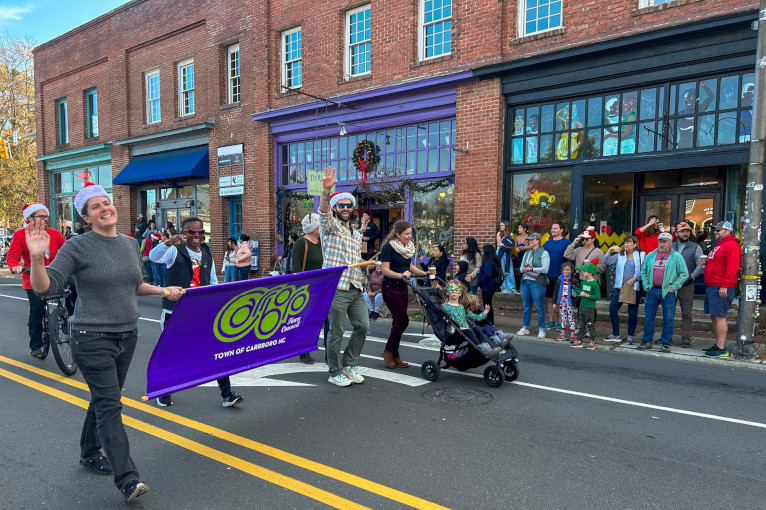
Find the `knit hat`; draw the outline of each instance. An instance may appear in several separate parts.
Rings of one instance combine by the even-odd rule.
[[[40,203],[35,203],[33,204],[25,204],[22,208],[21,212],[25,222],[32,214],[38,211],[44,211],[48,216],[50,213],[46,206]]]
[[[586,262],[583,266],[575,268],[578,270],[585,271],[589,272],[593,274],[597,274],[598,272],[597,262],[591,261]]]
[[[351,202],[353,207],[356,207],[356,199],[351,193],[347,192],[336,192],[331,194],[329,198],[330,206],[332,209],[341,199],[349,199]]]
[[[315,213],[310,213],[305,216],[302,220],[302,228],[304,233],[307,234],[312,232],[318,229],[320,225],[319,222],[319,215]]]
[[[76,194],[73,201],[76,209],[80,215],[83,215],[84,209],[87,202],[90,198],[99,197],[110,197],[103,187],[91,182],[85,182],[82,190]]]

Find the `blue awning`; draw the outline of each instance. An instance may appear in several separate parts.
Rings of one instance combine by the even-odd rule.
[[[150,181],[197,177],[209,178],[209,158],[207,145],[188,148],[166,151],[148,155],[134,157],[113,180],[113,184],[130,184]]]

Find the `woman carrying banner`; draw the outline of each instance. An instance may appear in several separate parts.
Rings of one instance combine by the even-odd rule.
[[[80,464],[99,474],[113,474],[115,483],[127,502],[148,491],[147,485],[141,482],[136,468],[130,456],[128,439],[121,417],[121,392],[136,345],[138,312],[136,296],[164,295],[176,301],[183,293],[180,287],[162,288],[143,283],[141,254],[134,239],[117,233],[117,212],[103,187],[88,182],[74,199],[75,208],[92,229],[68,240],[46,271],[44,257],[50,241],[42,221],[35,220],[25,231],[31,260],[31,285],[38,296],[61,293],[69,276],[75,277],[79,295],[74,312],[69,320],[74,358],[89,388],[91,398],[80,438],[81,456]]]
[[[392,315],[393,323],[387,343],[382,353],[383,360],[389,368],[404,368],[409,365],[400,358],[399,349],[401,338],[409,323],[409,318],[407,313],[408,295],[408,288],[404,278],[409,279],[414,274],[426,277],[428,273],[418,268],[412,261],[415,254],[415,246],[412,240],[412,229],[410,224],[402,219],[395,222],[392,230],[384,240],[381,250],[382,271],[384,275],[382,291],[383,298]]]

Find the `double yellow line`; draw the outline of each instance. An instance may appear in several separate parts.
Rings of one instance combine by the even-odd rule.
[[[449,510],[442,506],[363,478],[252,440],[248,438],[126,398],[122,398],[123,405],[155,416],[246,448],[318,474],[329,477],[382,497],[414,508],[426,510]],[[142,421],[123,414],[123,421],[126,425],[247,473],[263,480],[339,509],[363,509],[368,508],[354,502],[295,479],[265,468]],[[88,408],[89,401],[1,368],[0,376],[14,381],[82,408]],[[79,381],[52,373],[34,366],[0,355],[0,362],[19,368],[87,392],[87,385]]]

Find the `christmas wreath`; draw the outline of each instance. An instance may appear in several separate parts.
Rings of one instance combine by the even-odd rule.
[[[381,148],[368,139],[365,139],[358,142],[352,153],[352,161],[357,170],[361,173],[361,187],[366,185],[368,167],[373,167],[379,163],[381,159],[379,155]]]

